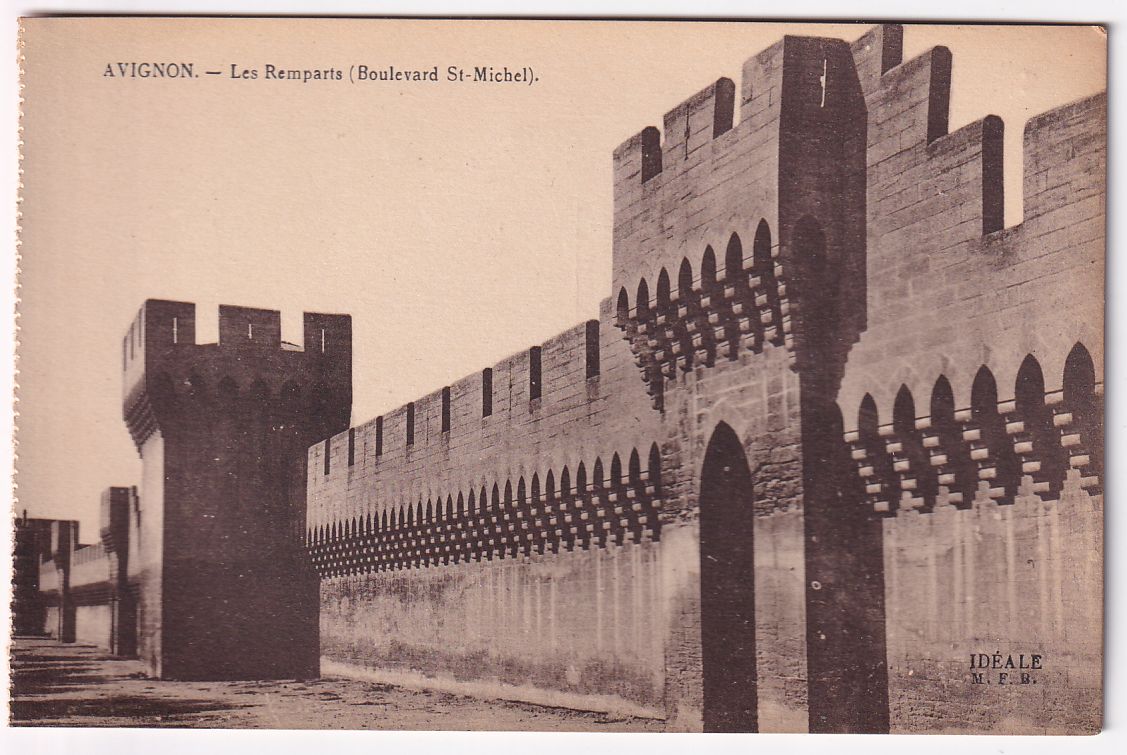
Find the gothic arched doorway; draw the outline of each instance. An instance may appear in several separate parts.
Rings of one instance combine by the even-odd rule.
[[[754,590],[752,482],[750,471],[742,445],[731,427],[721,422],[715,430],[707,447],[701,475],[700,510],[701,614],[703,676],[703,719],[705,732],[754,732],[758,730]]]

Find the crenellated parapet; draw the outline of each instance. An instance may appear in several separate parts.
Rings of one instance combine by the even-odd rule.
[[[870,268],[869,330],[852,354],[838,399],[855,455],[861,455],[862,435],[877,433],[901,444],[896,417],[914,399],[919,407],[899,422],[920,432],[948,502],[968,506],[982,484],[990,500],[1013,501],[1024,475],[1030,478],[1033,492],[1047,499],[1058,495],[1068,468],[1080,469],[1079,486],[1097,492],[1101,483],[1103,374],[1102,292],[1106,98],[1101,94],[1030,119],[1025,130],[1025,217],[1020,225],[1004,229],[990,219],[989,199],[981,199],[982,177],[992,171],[984,143],[1000,140],[1000,122],[991,117],[940,139],[945,150],[963,149],[971,171],[938,170],[929,147],[922,180],[906,168],[907,153],[899,155],[902,181],[926,207],[904,205],[901,198],[872,197],[882,186],[870,187],[870,203],[876,205],[869,249],[885,264]],[[896,511],[905,488],[893,485],[869,498],[881,511]],[[965,176],[972,193],[960,195],[960,176]],[[866,429],[866,415],[881,417]],[[866,460],[861,468],[871,472],[876,468]]]
[[[302,344],[282,343],[278,311],[220,306],[218,344],[196,344],[193,303],[148,300],[122,340],[124,419],[144,462],[136,557],[127,568],[139,573],[139,654],[151,674],[164,678],[277,678],[317,673],[316,578],[309,566],[302,540],[306,510],[305,451],[309,445],[348,426],[351,413],[351,319],[345,315],[305,313]]]
[[[322,544],[368,520],[379,537],[405,537],[408,515],[413,529],[430,520],[439,529],[407,538],[446,538],[426,552],[434,557],[491,558],[521,551],[586,549],[658,536],[657,497],[646,492],[645,479],[660,477],[657,419],[637,378],[629,350],[614,326],[610,302],[604,302],[600,319],[590,321],[311,447],[308,456],[308,541]],[[497,488],[496,507],[490,491]]]
[[[745,63],[738,103],[735,84],[724,77],[671,110],[664,119],[664,131],[649,126],[625,142],[614,153],[615,201],[614,289],[619,324],[629,341],[655,408],[663,408],[666,388],[680,374],[776,346],[788,349],[794,368],[833,373],[863,324],[864,260],[865,107],[850,47],[840,40],[788,37]]]
[[[991,114],[950,133],[948,128],[952,57],[941,46],[902,62],[902,31],[881,25],[852,44],[868,114],[866,213],[866,329],[850,354],[837,396],[851,453],[863,481],[867,502],[881,512],[931,510],[937,503],[968,507],[977,496],[1008,504],[1028,477],[1031,491],[1047,501],[1059,495],[1068,468],[1080,469],[1079,486],[1092,491],[1099,487],[1102,428],[1091,420],[1102,406],[1104,217],[1106,145],[1106,95],[1098,94],[1031,118],[1024,129],[1024,217],[1019,225],[1004,228],[1003,122]]]
[[[303,416],[302,425],[310,424],[311,439],[325,435],[332,427],[347,424],[351,402],[351,318],[346,315],[304,313],[303,344],[281,342],[280,314],[276,311],[232,306],[219,306],[219,343],[197,345],[195,337],[195,304],[149,299],[141,309],[122,341],[122,360],[124,375],[123,405],[125,421],[138,448],[168,418],[189,414],[222,402]]]
[[[871,59],[879,49],[899,49],[898,39],[887,39],[888,27],[879,27],[854,44],[862,79],[869,115],[867,213],[867,332],[851,355],[839,402],[850,426],[850,413],[867,392],[887,416],[901,384],[918,397],[942,375],[951,382],[959,407],[969,407],[970,387],[980,365],[997,375],[1002,400],[1013,399],[1012,387],[1024,355],[1031,354],[1044,366],[1048,392],[1059,390],[1066,355],[1077,341],[1090,349],[1097,374],[1102,374],[1102,296],[1103,275],[1106,142],[1106,95],[1100,93],[1031,118],[1023,129],[1024,217],[1018,225],[1003,229],[1003,122],[990,115],[950,133],[947,127],[951,80],[951,54],[939,47],[902,64],[894,57],[878,68]]]

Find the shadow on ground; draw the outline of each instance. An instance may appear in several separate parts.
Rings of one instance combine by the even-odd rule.
[[[13,701],[11,708],[11,718],[13,725],[26,726],[54,726],[59,719],[87,718],[94,719],[109,719],[120,718],[120,722],[101,720],[95,723],[75,721],[70,725],[135,726],[176,726],[178,717],[202,713],[233,710],[236,706],[223,705],[205,700],[166,700],[137,696],[113,696],[95,699],[52,699]]]
[[[11,724],[17,726],[270,728],[275,729],[345,729],[563,731],[661,731],[662,722],[493,699],[484,700],[429,690],[412,690],[379,683],[336,677],[303,680],[197,681],[161,681],[147,677],[140,661],[115,658],[90,645],[60,644],[49,639],[19,637],[13,641],[11,655],[12,681]]]
[[[156,683],[146,679],[138,672],[120,668],[129,661],[117,660],[90,646],[74,645],[68,647],[68,654],[52,653],[48,640],[21,638],[11,646],[12,698],[9,716],[13,726],[56,726],[61,724],[83,726],[176,726],[178,718],[204,713],[232,711],[243,706],[218,700],[158,696],[147,692],[156,689]],[[142,685],[141,694],[117,694],[113,691],[114,683],[120,681],[125,680]]]

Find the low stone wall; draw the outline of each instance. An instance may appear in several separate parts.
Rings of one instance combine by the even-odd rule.
[[[323,673],[361,676],[397,683],[509,699],[650,717],[663,717],[665,624],[658,609],[668,584],[666,542],[645,542],[623,546],[327,578],[321,586],[321,640]]]
[[[77,642],[94,645],[107,650],[111,648],[112,636],[112,607],[106,603],[89,605],[78,605],[75,610],[75,636]]]
[[[59,618],[60,610],[57,604],[52,604],[47,606],[45,613],[45,633],[50,636],[59,639],[58,635],[59,625]]]

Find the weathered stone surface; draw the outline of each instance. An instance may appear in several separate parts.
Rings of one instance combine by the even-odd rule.
[[[948,133],[952,57],[944,47],[902,62],[902,29],[886,24],[848,45],[840,40],[788,37],[745,62],[741,90],[724,78],[707,87],[628,140],[614,151],[613,287],[597,318],[368,422],[347,429],[351,360],[345,319],[308,315],[304,352],[279,349],[276,313],[230,308],[221,316],[220,345],[194,346],[191,305],[149,301],[123,344],[126,419],[145,460],[140,531],[130,534],[128,575],[140,594],[140,654],[157,674],[192,675],[257,638],[243,674],[283,672],[307,672],[317,664],[316,571],[320,577],[320,655],[334,669],[460,691],[664,718],[669,730],[1071,732],[1099,729],[1102,671],[1103,282],[1107,97],[1101,94],[1037,116],[1025,128],[1024,220],[1002,228],[1002,122],[992,115]],[[58,547],[39,575],[50,625],[73,634],[77,575],[108,568],[110,555]],[[977,683],[970,661],[979,654],[1041,656],[1028,684]],[[717,688],[717,657],[746,675],[736,695]],[[95,639],[105,618],[88,595],[78,633]],[[701,585],[702,573],[735,587],[730,611]],[[208,625],[243,638],[223,645]],[[718,652],[717,636],[746,654]]]
[[[585,372],[584,326],[540,346],[542,398],[531,399],[528,353],[492,366],[492,413],[484,418],[481,373],[450,386],[448,431],[442,425],[441,392],[413,402],[413,444],[405,443],[406,408],[310,448],[308,534],[323,569],[322,630],[327,658],[389,670],[413,657],[412,672],[435,679],[467,676],[499,690],[521,674],[528,695],[588,695],[594,707],[613,699],[662,712],[671,730],[709,726],[702,690],[700,559],[714,557],[696,543],[706,449],[722,423],[740,438],[752,478],[742,504],[757,524],[744,568],[754,587],[755,679],[759,730],[980,730],[982,726],[1055,730],[1098,726],[1099,621],[1068,628],[1084,638],[1049,694],[994,696],[967,688],[966,656],[983,643],[1027,636],[1055,654],[1062,626],[1049,606],[1074,597],[1042,585],[1037,611],[998,613],[984,596],[1018,588],[1022,577],[1003,568],[1048,508],[1099,511],[1092,461],[1071,484],[1082,492],[1060,497],[1068,460],[1102,457],[1099,425],[1085,424],[1081,451],[1064,451],[1068,422],[1052,426],[1049,407],[1063,395],[1090,408],[1101,401],[1104,96],[1095,97],[1032,119],[1026,130],[1026,219],[1016,228],[1001,229],[1001,121],[991,116],[948,134],[951,56],[943,47],[903,63],[901,28],[881,25],[851,46],[836,40],[788,37],[746,62],[741,93],[723,79],[669,111],[660,130],[646,128],[614,150],[614,287],[598,318],[600,374]],[[505,525],[506,493],[494,515],[492,489],[515,491],[513,511],[584,497],[594,510],[611,506],[605,492],[638,487],[626,460],[635,452],[658,488],[659,523],[635,543],[555,546]],[[992,565],[944,577],[947,598],[928,592],[938,573],[908,566],[946,542]],[[991,534],[966,522],[980,480],[1017,527]],[[608,607],[624,601],[622,631],[641,631],[643,647],[600,644]],[[582,616],[587,637],[560,656],[544,643]],[[972,407],[972,384],[984,365],[995,380],[990,413]],[[1024,357],[1036,358],[1043,384],[1013,405]],[[944,611],[980,606],[977,624],[928,620],[939,599]],[[567,588],[549,613],[532,596],[546,582],[603,588]],[[1068,355],[1092,365],[1091,385],[1067,388]],[[663,576],[653,584],[618,567],[640,555]],[[501,520],[494,543],[456,535]],[[511,598],[523,613],[509,619],[481,616]],[[1098,574],[1085,584],[1090,616],[1100,607]],[[501,595],[483,575],[509,574],[514,592]],[[933,404],[932,387],[943,375],[952,406]],[[1015,495],[1021,484],[1041,485],[1037,506]],[[1052,551],[1075,568],[1090,556],[1066,549]],[[1077,525],[1089,538],[1101,530],[1097,512]],[[486,491],[486,512],[470,511],[469,495]],[[596,668],[602,675],[554,673],[549,668]],[[534,532],[549,526],[534,515],[524,520]],[[573,489],[580,466],[587,489]],[[612,456],[623,477],[609,477]],[[573,490],[558,490],[565,471]]]

